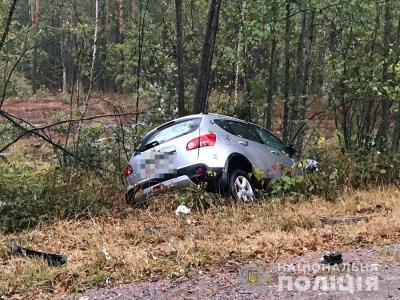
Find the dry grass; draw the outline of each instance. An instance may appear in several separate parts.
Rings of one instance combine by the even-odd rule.
[[[382,188],[369,191],[354,192],[332,202],[317,198],[296,203],[283,200],[278,203],[264,203],[245,206],[232,203],[217,206],[185,216],[176,216],[172,209],[179,201],[176,195],[160,199],[146,210],[135,210],[128,208],[101,219],[91,219],[84,221],[58,221],[51,225],[41,225],[32,230],[10,235],[0,235],[1,249],[0,293],[33,299],[50,292],[58,294],[76,292],[88,286],[103,283],[109,276],[113,284],[153,277],[168,277],[195,276],[199,271],[213,273],[224,271],[236,271],[239,265],[252,261],[267,267],[269,263],[309,252],[318,252],[336,249],[344,250],[367,245],[396,243],[400,235],[400,192],[394,188]],[[10,256],[9,251],[13,241],[18,241],[22,246],[53,253],[67,254],[69,260],[68,266],[59,268],[49,267],[43,261]],[[370,215],[370,221],[352,224],[322,225],[319,220],[320,216],[334,217],[357,216]],[[161,225],[168,229],[145,230],[146,226]],[[106,260],[102,251],[104,246],[110,254],[112,259]]]

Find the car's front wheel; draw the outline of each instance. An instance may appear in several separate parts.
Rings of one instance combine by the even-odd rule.
[[[244,203],[248,203],[254,201],[255,197],[254,192],[255,191],[254,186],[249,177],[243,170],[237,169],[231,173],[229,180],[229,189],[232,196],[236,201],[240,201]]]

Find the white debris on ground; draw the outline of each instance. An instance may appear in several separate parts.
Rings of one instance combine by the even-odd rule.
[[[175,212],[175,213],[177,216],[181,214],[188,214],[190,213],[190,209],[183,204],[182,204],[178,206]]]
[[[105,247],[103,247],[102,251],[105,256],[106,260],[110,260],[111,256],[110,255]]]

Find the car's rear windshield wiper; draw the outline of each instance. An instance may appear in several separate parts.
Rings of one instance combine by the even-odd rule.
[[[151,142],[145,145],[139,149],[140,152],[145,151],[154,147],[160,144],[159,143],[158,141],[154,141],[152,142]]]

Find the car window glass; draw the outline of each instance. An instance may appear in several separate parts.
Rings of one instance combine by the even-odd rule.
[[[272,147],[281,151],[287,152],[286,151],[286,145],[278,138],[268,131],[258,126],[254,126],[253,124],[253,127],[260,136],[266,146]]]
[[[227,120],[222,120],[218,119],[213,121],[215,122],[215,123],[226,131],[236,136],[251,140],[256,142],[260,142],[257,136],[248,124],[240,122],[233,121]]]
[[[155,141],[157,141],[159,144],[192,132],[196,130],[199,126],[201,119],[197,118],[198,119],[193,119],[187,120],[177,123],[171,125],[156,131],[151,135],[146,137],[142,143],[142,146],[146,145]]]
[[[232,130],[230,129],[228,121],[220,119],[215,119],[214,122],[216,124],[223,129],[229,133],[233,134],[234,133],[230,131]]]

